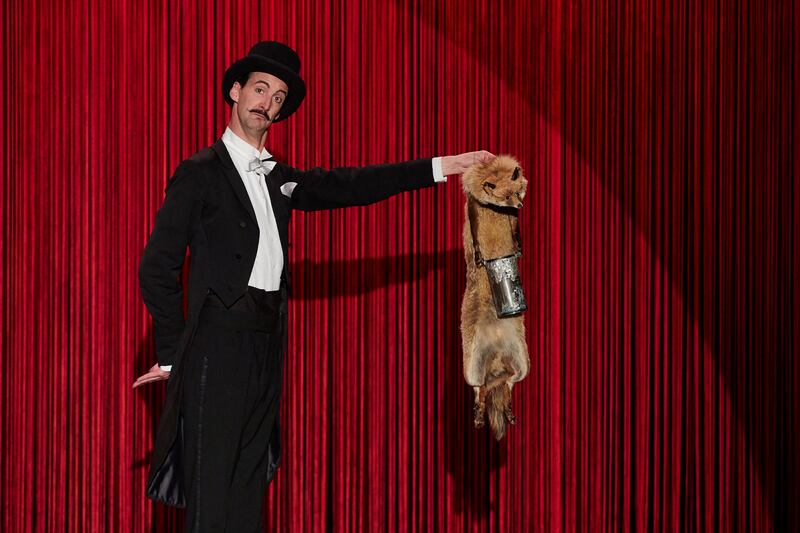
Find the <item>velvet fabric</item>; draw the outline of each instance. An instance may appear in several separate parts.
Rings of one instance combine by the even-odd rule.
[[[277,160],[297,168],[382,163],[483,149],[516,155],[530,184],[520,218],[531,374],[513,389],[517,423],[500,444],[471,426],[472,392],[462,379],[459,310],[464,285],[463,196],[458,180],[363,208],[294,215],[286,237],[293,275],[282,409],[282,465],[268,491],[264,519],[269,531],[799,531],[800,417],[799,306],[800,119],[798,62],[800,11],[796,2],[652,0],[478,0],[186,1],[8,0],[2,5],[2,234],[2,327],[0,485],[2,531],[175,531],[184,515],[144,498],[146,476],[165,388],[162,383],[131,391],[131,382],[156,362],[151,321],[139,297],[136,269],[167,181],[179,162],[220,137],[229,109],[219,92],[224,70],[260,40],[279,40],[297,49],[309,93],[295,115],[271,128],[267,143]]]

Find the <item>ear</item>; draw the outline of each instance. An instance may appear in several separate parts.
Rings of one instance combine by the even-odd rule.
[[[238,82],[234,82],[229,92],[230,97],[233,102],[238,104],[238,100],[240,95],[241,86]]]
[[[514,181],[518,179],[520,172],[520,168],[518,167],[516,167],[511,178],[512,181]]]
[[[483,185],[481,185],[485,188],[487,188],[493,190],[496,188],[496,184],[493,183],[488,181],[484,181]]]

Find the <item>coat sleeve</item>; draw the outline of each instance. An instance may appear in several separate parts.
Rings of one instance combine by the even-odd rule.
[[[157,215],[155,225],[145,248],[139,267],[139,278],[142,297],[146,306],[152,317],[157,359],[160,366],[173,364],[176,349],[185,325],[183,310],[183,289],[180,279],[181,273],[192,231],[199,223],[199,215],[202,203],[202,193],[201,180],[190,164],[184,161],[167,184],[165,199]]]
[[[370,204],[384,199],[401,192],[414,190],[433,185],[432,159],[426,158],[401,163],[358,167],[342,167],[329,170],[317,168],[306,171],[289,168],[289,183],[296,183],[291,190],[290,204],[293,209],[309,211]]]

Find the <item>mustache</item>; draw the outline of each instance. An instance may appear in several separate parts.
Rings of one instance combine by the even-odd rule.
[[[261,109],[254,108],[249,110],[251,112],[259,114],[263,116],[267,119],[267,121],[271,122],[274,120],[273,119],[265,110]]]

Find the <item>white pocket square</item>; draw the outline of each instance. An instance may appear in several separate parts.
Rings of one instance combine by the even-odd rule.
[[[280,188],[281,192],[286,196],[290,198],[291,198],[294,189],[297,185],[297,183],[295,182],[285,182]]]

